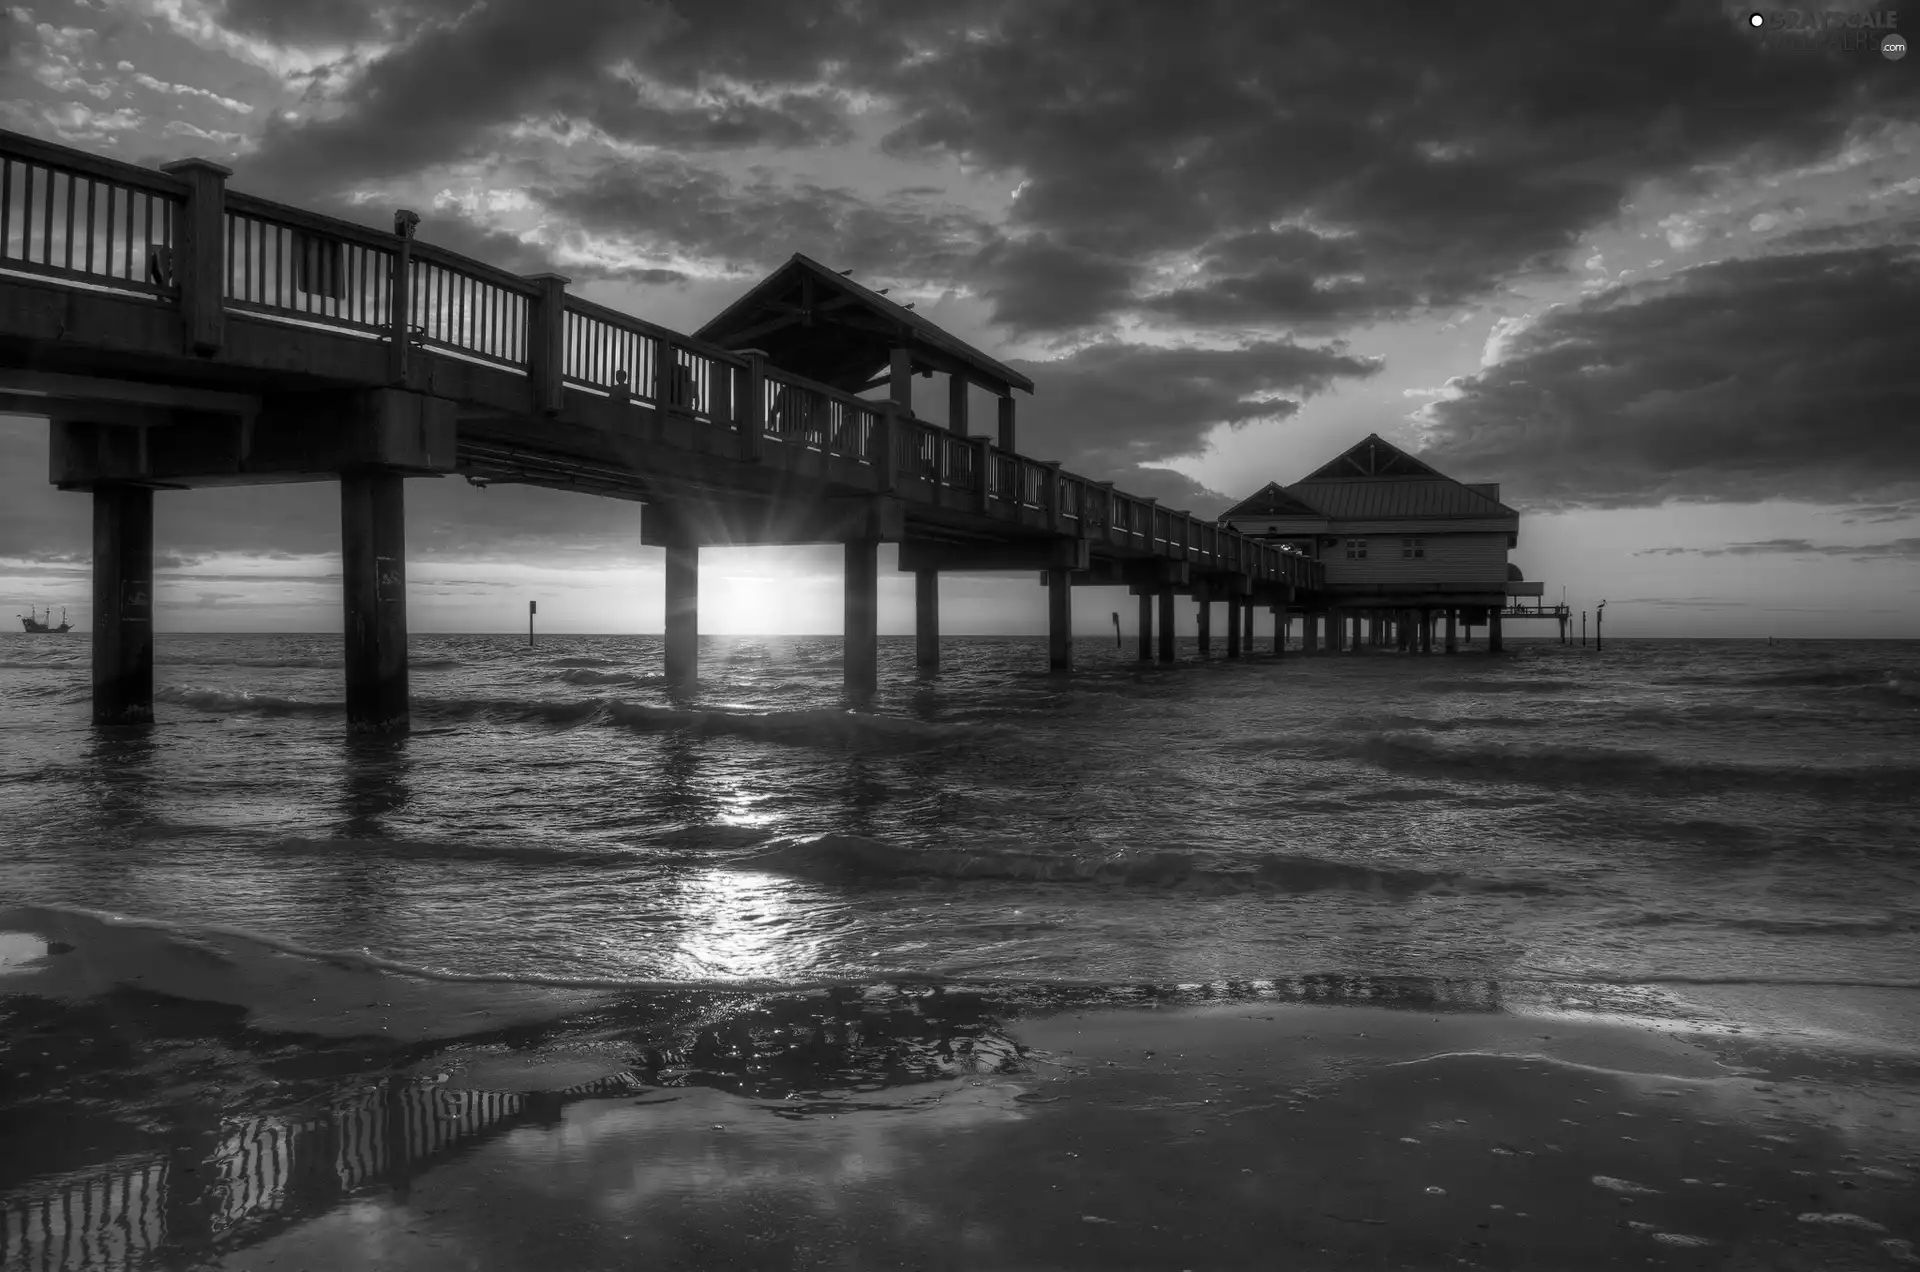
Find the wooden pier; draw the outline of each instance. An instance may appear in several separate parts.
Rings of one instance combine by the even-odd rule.
[[[1071,668],[1072,587],[1123,584],[1141,597],[1141,656],[1158,613],[1157,658],[1172,661],[1173,597],[1226,602],[1250,635],[1253,610],[1312,610],[1321,604],[1324,567],[1232,530],[1017,453],[1015,395],[1032,383],[899,305],[799,255],[692,337],[572,296],[560,275],[519,276],[416,240],[411,212],[384,232],[226,189],[227,168],[195,158],[151,170],[0,130],[0,411],[49,419],[52,482],[94,496],[94,719],[105,724],[152,720],[153,491],[329,479],[341,484],[348,719],[355,731],[407,728],[404,480],[461,473],[477,483],[525,483],[644,502],[641,539],[667,553],[665,672],[681,683],[696,677],[699,549],[713,545],[841,542],[846,552],[845,687],[855,701],[877,688],[877,545],[898,543],[900,568],[914,573],[921,672],[938,671],[938,576],[942,571],[1039,570],[1047,583],[1050,667]],[[951,428],[913,416],[912,377],[948,377]],[[965,406],[970,385],[998,396],[995,433],[968,433]]]

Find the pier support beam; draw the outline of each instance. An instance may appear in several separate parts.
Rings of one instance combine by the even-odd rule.
[[[1157,634],[1158,658],[1160,662],[1170,664],[1176,661],[1175,630],[1175,597],[1171,588],[1162,588],[1158,594],[1158,627]]]
[[[1048,570],[1049,634],[1049,670],[1054,671],[1070,671],[1072,662],[1071,607],[1072,588],[1070,571],[1056,568]]]
[[[1138,598],[1137,660],[1143,662],[1151,661],[1153,657],[1153,595],[1143,589]]]
[[[921,675],[934,675],[938,673],[940,660],[939,618],[939,576],[937,570],[923,569],[915,572],[916,666]]]
[[[1452,654],[1458,651],[1456,627],[1459,610],[1455,607],[1447,607],[1445,614],[1445,641],[1444,648],[1446,653]]]
[[[676,545],[665,548],[665,636],[664,673],[670,684],[693,685],[697,680],[698,613],[698,577],[699,547],[690,545]]]
[[[410,726],[405,593],[404,476],[391,470],[370,469],[345,472],[340,477],[343,584],[345,612],[345,689],[349,733],[402,733]]]
[[[877,691],[877,625],[878,541],[871,539],[851,539],[844,546],[844,597],[843,648],[844,688],[848,696],[858,701],[870,699]]]
[[[1231,658],[1239,658],[1242,653],[1242,640],[1243,628],[1240,599],[1236,597],[1229,597],[1227,604],[1227,644],[1226,657]]]
[[[153,719],[153,645],[152,616],[153,542],[152,488],[104,484],[93,489],[93,565],[92,677],[93,723],[102,725],[149,724]]]
[[[1501,615],[1497,608],[1489,611],[1487,627],[1487,636],[1488,652],[1495,654],[1503,652],[1502,637]]]

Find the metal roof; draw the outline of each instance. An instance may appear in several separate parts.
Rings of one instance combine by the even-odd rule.
[[[1323,516],[1319,511],[1286,492],[1278,483],[1270,482],[1259,491],[1221,514],[1220,520],[1236,518]]]
[[[1451,479],[1393,478],[1306,480],[1285,488],[1288,493],[1329,518],[1346,520],[1438,517],[1517,518],[1517,513]]]
[[[1003,394],[1015,387],[1032,394],[1034,382],[900,305],[803,254],[796,254],[693,334],[702,341],[730,349],[753,347],[766,350],[773,365],[850,392],[859,391],[888,366],[891,349],[902,345],[920,354],[915,367],[947,371],[962,367],[970,379]]]

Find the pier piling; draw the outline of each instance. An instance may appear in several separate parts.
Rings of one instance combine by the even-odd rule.
[[[93,723],[105,725],[146,724],[153,722],[153,638],[152,623],[153,537],[152,488],[104,484],[93,489],[93,590],[92,669]]]
[[[844,686],[848,696],[858,701],[869,699],[877,692],[877,614],[878,540],[860,538],[845,542],[843,646]]]
[[[665,548],[665,634],[664,673],[670,684],[691,685],[697,681],[699,547],[692,545],[672,545]]]
[[[1153,657],[1153,595],[1143,589],[1138,598],[1137,660],[1143,662],[1151,661]]]
[[[940,662],[939,613],[939,576],[937,570],[923,569],[915,572],[916,628],[916,668],[921,675],[934,675],[938,673]]]
[[[1231,659],[1238,659],[1242,653],[1243,626],[1241,612],[1241,601],[1236,597],[1229,597],[1227,603],[1227,643],[1226,656]]]
[[[1175,631],[1175,597],[1172,588],[1163,586],[1158,593],[1158,628],[1157,637],[1159,662],[1171,664],[1176,660]]]
[[[346,706],[350,733],[402,733],[409,729],[409,689],[405,592],[404,477],[395,471],[363,469],[343,473],[340,478],[345,645]]]
[[[1072,659],[1071,618],[1071,572],[1063,567],[1048,570],[1049,629],[1049,668],[1053,671],[1070,671]]]

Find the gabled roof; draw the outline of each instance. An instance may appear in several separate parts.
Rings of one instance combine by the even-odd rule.
[[[1324,518],[1324,514],[1286,492],[1278,483],[1270,482],[1263,488],[1226,511],[1219,519],[1274,517],[1301,517]]]
[[[1452,478],[1372,433],[1368,437],[1302,480],[1284,488],[1285,493],[1330,518],[1348,520],[1449,517],[1472,518],[1518,518],[1516,511]]]
[[[1447,479],[1436,470],[1373,433],[1334,460],[1304,478],[1304,482],[1346,478],[1419,477]]]
[[[892,348],[904,346],[912,350],[914,368],[958,373],[1003,395],[1015,387],[1032,394],[1033,381],[948,333],[926,319],[798,252],[788,261],[694,333],[697,339],[729,349],[752,348],[764,349],[775,366],[849,392],[862,391],[889,366]]]

